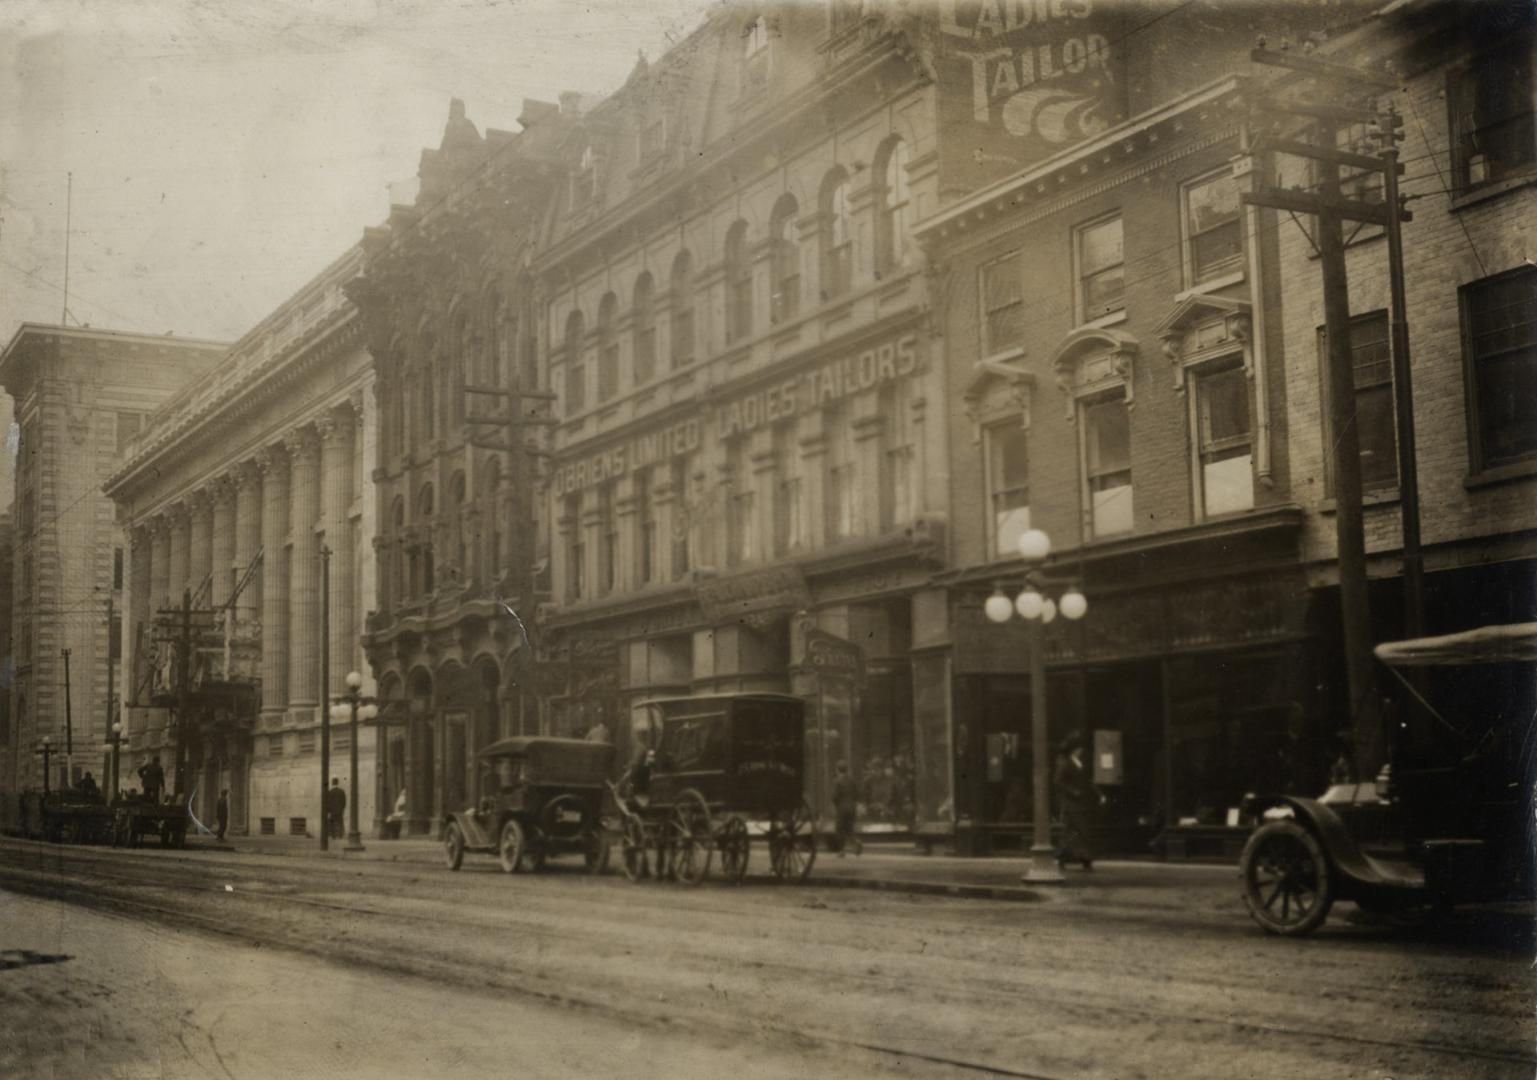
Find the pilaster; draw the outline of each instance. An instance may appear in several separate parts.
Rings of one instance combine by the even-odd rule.
[[[265,448],[256,455],[256,465],[261,477],[261,542],[263,551],[261,616],[262,620],[262,712],[266,723],[280,722],[288,700],[288,648],[289,576],[285,550],[289,516],[290,464],[287,455],[274,448]]]
[[[291,546],[289,604],[289,686],[288,703],[291,709],[312,708],[320,702],[319,670],[320,572],[316,528],[320,515],[320,441],[314,426],[304,425],[285,434],[284,442],[291,464],[289,503],[289,527]]]

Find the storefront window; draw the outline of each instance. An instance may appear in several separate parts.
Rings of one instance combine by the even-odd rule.
[[[947,832],[953,826],[955,817],[950,720],[951,679],[949,658],[942,655],[915,656],[913,661],[914,799],[914,824],[916,828],[941,827]]]

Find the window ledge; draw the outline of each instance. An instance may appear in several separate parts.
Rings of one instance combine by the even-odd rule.
[[[979,359],[993,363],[1010,363],[1024,358],[1026,351],[1025,345],[1018,345],[1004,350],[987,354]]]
[[[1504,180],[1486,184],[1451,197],[1449,209],[1452,213],[1485,201],[1496,198],[1518,189],[1537,184],[1537,171],[1520,176],[1511,177]]]
[[[1537,458],[1514,462],[1477,471],[1469,474],[1465,477],[1463,487],[1470,490],[1537,476]]]
[[[1127,321],[1128,317],[1125,307],[1120,309],[1081,323],[1075,329],[1096,328],[1094,329],[1105,328],[1121,324]]]
[[[1362,500],[1363,509],[1370,509],[1382,506],[1393,506],[1398,504],[1400,500],[1400,493],[1396,485],[1393,489],[1364,492]],[[1334,515],[1337,511],[1337,501],[1331,497],[1321,501],[1319,505],[1319,513],[1327,515]]]
[[[1192,286],[1175,295],[1174,301],[1178,303],[1193,296],[1205,295],[1243,282],[1246,278],[1246,273],[1242,268],[1210,280]]]

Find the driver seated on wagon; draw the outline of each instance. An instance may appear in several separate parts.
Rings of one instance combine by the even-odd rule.
[[[620,795],[637,808],[644,809],[650,802],[650,786],[651,772],[656,762],[656,751],[647,746],[644,742],[639,742],[629,766],[618,782],[617,789]]]

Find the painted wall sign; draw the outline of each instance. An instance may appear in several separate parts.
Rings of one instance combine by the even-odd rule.
[[[708,411],[704,419],[693,418],[668,428],[635,437],[608,450],[554,469],[550,486],[556,498],[627,475],[631,471],[666,462],[699,450],[707,421],[715,438],[732,438],[764,426],[787,420],[853,394],[915,374],[921,367],[918,334],[910,332],[826,362],[766,388],[742,394]]]
[[[941,66],[946,138],[953,141],[945,157],[959,178],[974,183],[1015,171],[1103,131],[1123,118],[1125,98],[1117,42],[1122,18],[1117,6],[1102,0],[943,0],[940,6]]]
[[[696,584],[694,590],[696,602],[707,621],[721,623],[735,621],[749,614],[772,611],[787,612],[809,607],[811,602],[810,591],[801,573],[793,566],[781,566],[729,577],[703,580]]]

